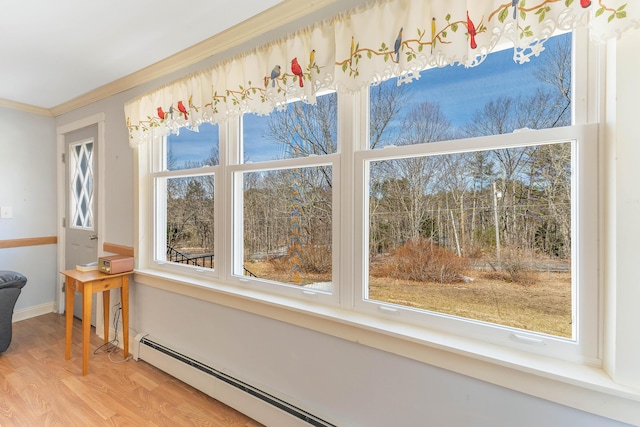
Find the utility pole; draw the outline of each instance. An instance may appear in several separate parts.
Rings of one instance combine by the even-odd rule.
[[[501,260],[501,249],[499,232],[498,213],[498,202],[497,204],[498,195],[496,187],[496,183],[497,182],[493,181],[493,192],[494,214],[495,229],[496,245],[496,254],[498,262],[502,261]]]

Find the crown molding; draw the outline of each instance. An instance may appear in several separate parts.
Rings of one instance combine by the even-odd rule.
[[[178,53],[124,77],[50,109],[50,114],[56,117],[95,102],[109,97],[197,63],[212,56],[222,53],[294,21],[335,3],[338,0],[316,0],[312,1],[284,0],[282,2],[216,35]]]
[[[0,98],[0,107],[4,107],[12,109],[45,116],[49,117],[53,117],[53,114],[51,110],[46,108],[34,106],[29,104],[22,103],[5,99]]]

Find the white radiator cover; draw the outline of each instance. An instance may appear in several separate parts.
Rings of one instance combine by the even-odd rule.
[[[267,426],[288,427],[334,427],[336,426],[261,390],[223,373],[173,349],[159,340],[145,333],[140,333],[135,337],[133,349],[134,361],[142,360],[154,366],[261,423]]]

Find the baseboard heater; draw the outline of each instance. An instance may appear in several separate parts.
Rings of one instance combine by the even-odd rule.
[[[283,400],[185,355],[178,352],[160,343],[155,339],[146,334],[140,334],[135,337],[134,348],[134,358],[149,363],[218,400],[240,411],[266,425],[332,427],[336,426],[293,405]]]

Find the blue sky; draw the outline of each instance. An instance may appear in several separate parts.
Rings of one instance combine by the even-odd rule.
[[[168,148],[171,152],[176,162],[176,169],[181,169],[186,162],[200,162],[209,157],[211,153],[212,148],[217,146],[219,141],[218,130],[218,126],[205,123],[200,125],[197,132],[189,130],[185,128],[181,129],[179,135],[171,135],[167,136]]]
[[[422,73],[421,78],[409,84],[413,103],[429,102],[438,104],[441,110],[454,127],[460,126],[472,119],[477,110],[481,109],[488,101],[503,96],[530,96],[542,83],[535,78],[534,73],[540,62],[535,57],[529,62],[521,65],[513,62],[513,49],[507,49],[490,55],[478,67],[466,68],[462,66],[453,66],[431,69]],[[168,142],[179,165],[191,161],[200,161],[209,157],[212,145],[218,143],[217,126],[201,125],[199,133],[183,130],[179,136],[171,136]],[[244,120],[245,155],[253,162],[271,158],[278,152],[277,146],[263,136],[267,117],[247,114]],[[551,39],[544,44],[548,50],[558,41]],[[386,84],[396,84],[394,79]]]
[[[475,68],[466,68],[462,66],[454,66],[431,69],[423,72],[419,81],[412,83],[413,102],[424,102],[437,103],[442,111],[449,120],[453,126],[459,126],[471,120],[478,109],[482,108],[486,102],[501,96],[515,96],[532,94],[539,82],[533,75],[535,68],[535,62],[519,65],[514,63],[512,57],[512,50],[506,50],[488,56],[484,62]]]

